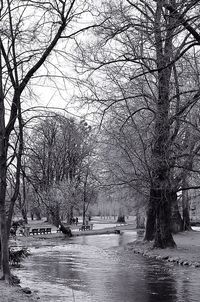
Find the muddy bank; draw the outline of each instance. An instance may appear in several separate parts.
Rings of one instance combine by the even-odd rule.
[[[196,268],[200,268],[200,232],[194,231],[188,231],[190,232],[185,232],[174,235],[174,239],[177,245],[177,247],[173,249],[171,248],[163,249],[153,248],[153,242],[147,242],[140,240],[134,242],[127,245],[126,249],[131,250],[135,253],[140,254],[146,257],[153,258],[160,260],[171,262],[175,264],[187,266],[191,266]]]

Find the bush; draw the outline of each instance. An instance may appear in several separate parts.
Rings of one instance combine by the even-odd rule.
[[[17,267],[19,267],[22,260],[27,257],[31,254],[29,250],[27,248],[23,248],[18,250],[12,249],[14,248],[9,248],[9,259],[10,265]]]

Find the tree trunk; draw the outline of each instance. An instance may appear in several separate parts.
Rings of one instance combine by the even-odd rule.
[[[24,223],[28,223],[27,214],[25,205],[24,201],[22,204],[21,195],[20,193],[18,196],[19,209],[20,208],[23,220],[26,222]]]
[[[60,212],[59,205],[56,205],[56,207],[52,207],[49,209],[48,210],[49,215],[48,216],[48,222],[56,226],[56,227],[60,227],[59,226],[61,223],[60,216]]]
[[[117,223],[125,223],[125,219],[124,210],[121,206],[119,209],[118,219],[117,217]]]
[[[1,251],[0,259],[1,267],[3,272],[2,279],[10,280],[9,256],[8,253],[8,237],[7,233],[6,214],[5,202],[6,190],[6,180],[7,168],[6,164],[7,158],[8,142],[8,138],[6,137],[5,120],[4,94],[3,90],[2,77],[2,62],[1,57],[2,59],[1,49],[0,51],[0,234],[1,248],[0,253]]]
[[[189,209],[190,208],[187,207],[183,208],[183,230],[186,231],[193,229],[191,227],[191,225],[189,211]]]
[[[22,217],[25,223],[27,224],[28,222],[27,213],[25,209],[23,207],[21,210],[22,213]]]
[[[171,229],[172,233],[177,233],[183,231],[183,221],[180,214],[178,203],[177,197],[177,193],[176,192],[172,192],[171,195]]]
[[[8,236],[7,231],[6,216],[5,207],[1,205],[0,206],[0,216],[1,224],[0,222],[1,240],[1,265],[3,272],[2,280],[10,281],[10,273],[9,260],[8,241]]]
[[[73,220],[73,205],[69,205],[68,207],[67,214],[67,224],[71,225]]]
[[[66,228],[60,221],[60,230],[63,234],[69,236],[67,237],[72,237],[72,233],[70,227],[67,226]]]
[[[86,223],[86,219],[87,205],[87,188],[88,174],[88,170],[87,168],[87,172],[85,176],[83,191],[83,225],[87,224]]]
[[[170,100],[170,83],[172,66],[170,63],[172,58],[173,50],[172,40],[175,27],[175,23],[173,15],[169,14],[164,21],[162,14],[163,14],[162,1],[157,1],[155,15],[155,22],[154,26],[155,40],[156,57],[158,80],[158,94],[156,102],[155,128],[154,131],[154,142],[152,150],[152,164],[150,198],[150,208],[155,209],[156,217],[155,239],[154,246],[159,248],[174,247],[175,243],[173,239],[170,227],[171,219],[171,200],[170,165],[170,125],[169,120]]]
[[[139,208],[136,214],[136,228],[139,229],[144,229],[145,227],[145,219],[143,211],[142,212]]]
[[[34,208],[33,210],[35,217],[36,215],[36,220],[41,220],[41,213],[39,208]]]
[[[4,160],[0,162],[0,225],[1,255],[1,267],[3,271],[2,279],[9,281],[10,279],[9,256],[8,247],[8,242],[9,236],[7,232],[6,211],[5,203],[6,189],[6,161]]]
[[[23,193],[23,205],[20,206],[22,206],[21,208],[22,216],[26,224],[27,222],[28,224],[27,213],[27,204],[26,206],[27,201],[26,198],[27,200],[26,195],[26,185],[24,173],[22,175],[22,179],[23,187],[22,185]],[[25,169],[25,164],[24,166],[24,171]]]
[[[190,215],[189,208],[190,210],[189,201],[188,191],[187,190],[183,190],[182,193],[182,207],[183,223],[183,229],[184,231],[188,230],[192,230],[191,229]],[[187,177],[185,176],[182,183],[183,188],[189,187],[188,186]]]
[[[171,206],[170,193],[163,189],[159,190],[155,190],[154,195],[155,193],[155,197],[159,203],[157,207],[156,214],[156,227],[155,238],[154,247],[161,248],[171,247],[175,247],[176,245],[174,241],[172,236],[170,223],[171,219]]]
[[[117,222],[118,223],[125,223],[125,216],[121,214],[122,215],[118,215]]]
[[[150,190],[150,198],[148,206],[147,214],[147,218],[145,234],[144,240],[151,241],[155,238],[155,234],[156,220],[156,204],[154,204],[154,199],[151,199],[153,194],[152,193]]]
[[[86,199],[85,201],[86,197],[84,195],[83,202],[83,214],[82,215],[83,223],[81,224],[85,225],[86,223]]]

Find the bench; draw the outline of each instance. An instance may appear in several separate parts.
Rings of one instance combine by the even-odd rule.
[[[29,236],[30,234],[37,235],[39,234],[39,230],[37,229],[33,229],[29,232]]]
[[[29,235],[33,234],[32,235],[47,234],[51,234],[51,228],[43,228],[37,229],[39,228],[35,229],[37,228],[33,229],[29,232]]]
[[[46,228],[46,232],[47,234],[51,234],[51,228]]]
[[[118,229],[117,228],[114,232],[116,233],[114,234],[121,234],[120,230]]]
[[[82,225],[79,229],[79,231],[91,230],[92,229],[90,225]]]
[[[39,231],[40,234],[45,234],[45,228],[40,228]]]

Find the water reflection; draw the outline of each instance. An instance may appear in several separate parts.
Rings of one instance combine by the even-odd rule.
[[[79,302],[167,302],[197,302],[199,289],[198,284],[199,270],[172,266],[171,264],[148,259],[123,249],[109,248],[111,247],[122,246],[128,242],[132,241],[138,235],[134,232],[129,231],[119,235],[105,235],[85,236],[73,238],[66,243],[61,242],[55,246],[49,247],[44,246],[39,249],[33,249],[33,255],[26,262],[22,270],[18,271],[24,286],[29,286],[33,289],[38,290],[41,297],[41,301],[46,302],[74,301]]]
[[[150,264],[149,261],[148,261],[145,267],[145,272],[146,288],[148,295],[148,302],[173,302],[177,301],[177,286],[176,282],[175,277],[171,268],[169,268],[163,263],[152,263],[154,262],[152,259]]]

